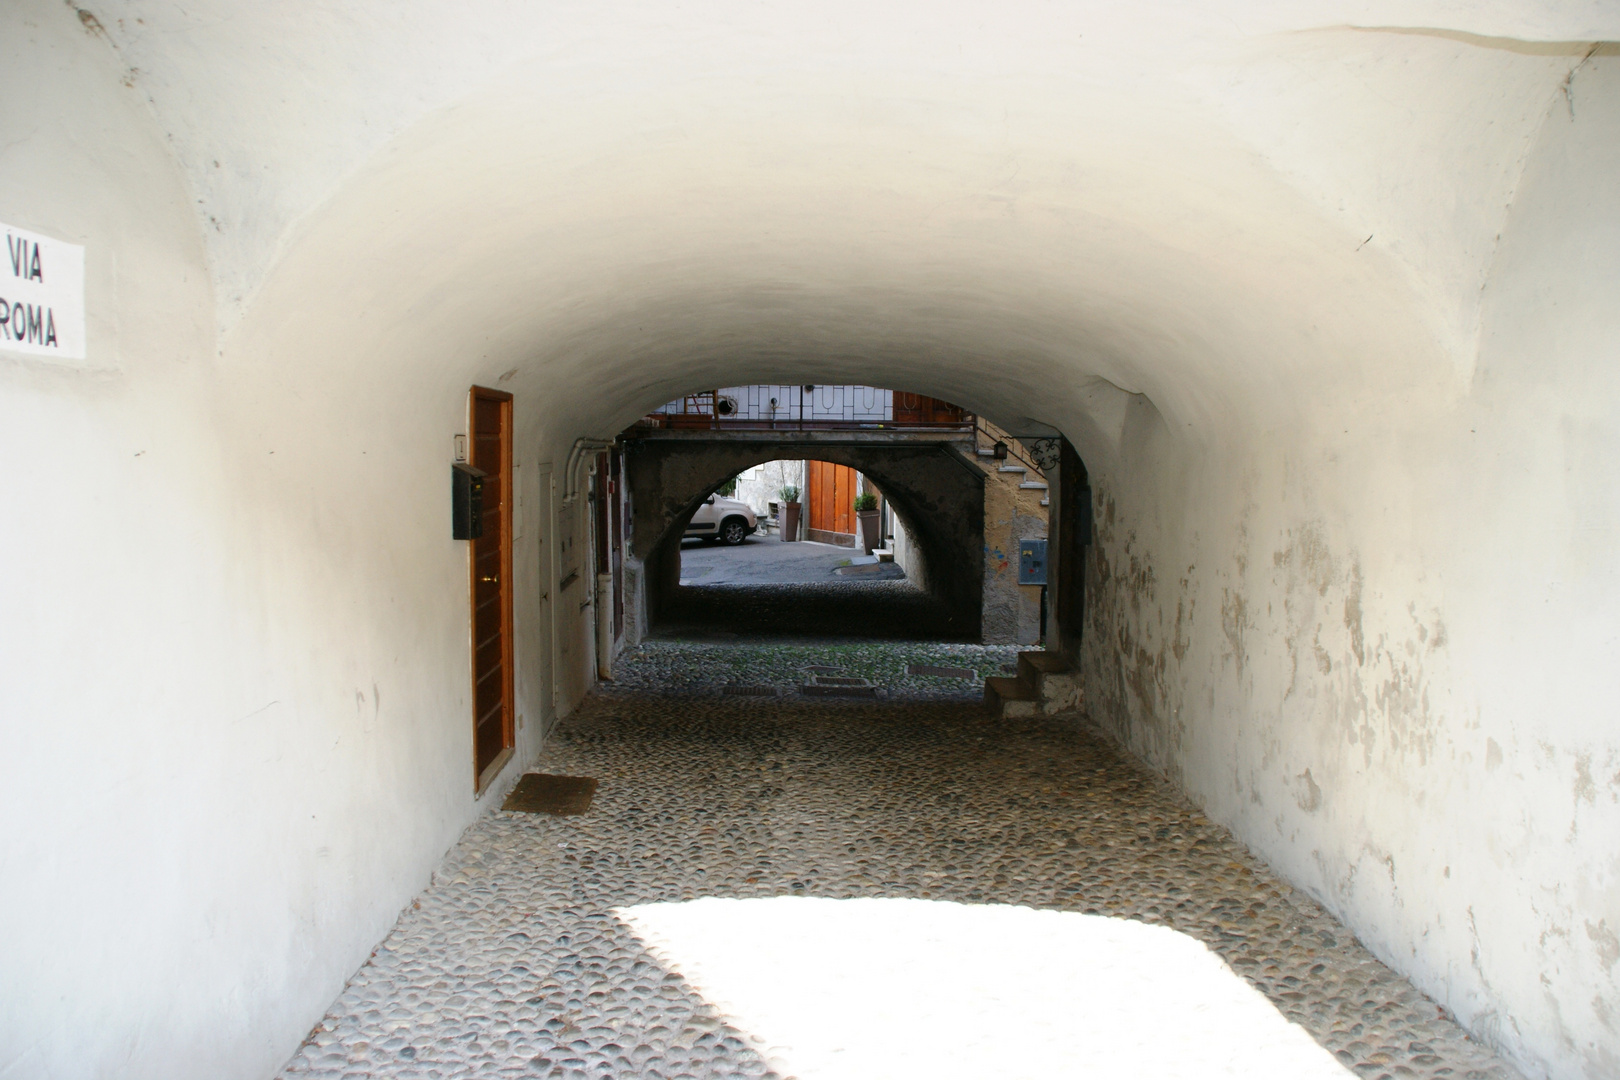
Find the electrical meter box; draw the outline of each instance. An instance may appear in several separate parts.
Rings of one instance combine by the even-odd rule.
[[[1019,541],[1019,560],[1018,583],[1022,585],[1047,585],[1047,539],[1029,539]]]
[[[468,464],[459,462],[452,465],[452,492],[453,540],[472,540],[483,537],[483,486],[487,473]]]

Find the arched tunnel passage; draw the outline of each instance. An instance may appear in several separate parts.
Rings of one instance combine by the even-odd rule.
[[[1082,668],[1089,718],[1533,1076],[1607,1075],[1620,1052],[1615,1030],[1613,693],[1616,364],[1620,142],[1620,7],[1600,4],[1356,4],[1118,5],[848,12],[768,2],[668,19],[606,5],[508,5],[488,18],[433,4],[402,13],[362,0],[345,19],[217,19],[222,5],[140,0],[140,20],[26,0],[0,7],[7,57],[5,221],[47,242],[46,279],[84,319],[79,355],[6,352],[1,430],[17,463],[51,446],[52,467],[10,470],[7,601],[5,794],[17,865],[44,868],[7,894],[8,918],[31,929],[7,946],[6,1069],[65,1075],[264,1076],[371,949],[462,827],[483,819],[514,835],[490,805],[524,767],[552,767],[593,697],[589,506],[563,463],[581,437],[599,445],[666,394],[770,371],[823,379],[883,378],[1065,431],[1094,471],[1099,516]],[[472,385],[513,394],[514,612],[512,757],[481,799],[472,787],[467,554],[447,529],[445,475]],[[1178,841],[1141,820],[1068,855],[1084,904],[1103,904],[1134,853],[1145,882]],[[961,883],[1046,879],[1021,861],[1094,808],[1077,801],[1001,835],[1004,863]],[[734,792],[777,809],[732,756],[665,803],[725,814]],[[610,812],[674,795],[635,787],[663,773],[596,758]],[[1217,927],[1261,944],[1241,886],[1209,910]],[[634,835],[587,862],[581,890],[650,847]],[[51,271],[51,252],[83,265],[82,290]],[[649,744],[679,712],[665,703],[645,716]],[[62,762],[74,760],[82,798],[60,799]],[[466,867],[477,903],[491,876]]]
[[[754,632],[794,632],[807,623],[826,626],[831,618],[880,636],[911,636],[968,641],[978,640],[981,633],[985,475],[947,440],[920,442],[883,433],[783,432],[712,433],[664,431],[626,441],[625,475],[634,510],[626,556],[642,567],[640,596],[625,598],[633,606],[641,606],[649,630],[691,619],[696,614],[690,588],[680,585],[680,546],[688,521],[717,486],[746,469],[775,459],[800,458],[848,466],[871,478],[910,527],[923,571],[918,596],[906,598],[901,611],[857,613],[811,596],[783,603],[796,610],[753,604],[730,613],[729,626]]]

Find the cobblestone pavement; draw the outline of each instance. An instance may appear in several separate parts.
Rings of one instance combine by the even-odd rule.
[[[589,814],[564,818],[495,812],[474,824],[284,1071],[284,1077],[775,1077],[790,1071],[773,1048],[701,995],[694,981],[636,934],[627,906],[710,897],[907,898],[1088,913],[1170,927],[1202,942],[1345,1065],[1345,1076],[1511,1078],[1518,1074],[1447,1019],[1436,1005],[1374,959],[1337,922],[1270,875],[1244,848],[1077,719],[992,722],[970,701],[760,701],[627,689],[688,664],[688,685],[703,671],[725,680],[703,648],[672,646],[631,657],[618,691],[594,696],[555,731],[538,771],[597,777],[601,786]],[[1056,1072],[1020,1058],[1017,1040],[1004,1048],[1004,1076],[1133,1075],[1113,1070]],[[1231,1061],[1206,1063],[1189,1075],[1263,1075]],[[924,1072],[864,1073],[852,1066],[818,1075],[942,1075]],[[972,1028],[973,1004],[964,1001],[962,1031]],[[813,664],[828,656],[807,650],[798,660]]]
[[[865,554],[862,549],[809,541],[783,543],[775,537],[752,536],[736,547],[690,540],[682,542],[680,584],[703,587],[714,585],[807,584],[834,582],[836,569]],[[892,579],[904,580],[904,572],[896,563],[881,564],[892,572]]]
[[[622,656],[615,669],[614,692],[641,690],[719,696],[738,690],[772,690],[780,697],[798,695],[813,669],[835,669],[838,675],[866,679],[876,687],[880,696],[891,699],[975,702],[983,700],[984,677],[1014,672],[1020,647],[926,642],[820,641],[804,644],[776,640],[725,642],[651,640]],[[908,673],[912,666],[971,673],[971,677]]]

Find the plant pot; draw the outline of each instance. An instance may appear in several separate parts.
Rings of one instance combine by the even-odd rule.
[[[856,512],[858,523],[860,543],[866,555],[871,555],[875,548],[881,546],[881,511],[876,509],[862,510]]]
[[[799,531],[801,504],[797,502],[791,502],[780,505],[780,532],[779,539],[783,542],[796,542],[799,538]]]

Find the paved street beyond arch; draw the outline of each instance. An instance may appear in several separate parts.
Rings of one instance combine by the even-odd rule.
[[[281,1075],[292,1080],[356,1077],[987,1077],[1510,1078],[1519,1074],[1467,1036],[1430,1000],[1380,963],[1336,922],[1079,717],[991,722],[975,699],[1007,650],[971,646],[861,645],[857,656],[812,646],[756,647],[652,643],[624,658],[618,691],[595,694],[555,730],[535,771],[595,777],[600,785],[588,814],[568,818],[494,811],[471,827]],[[948,660],[977,673],[971,680],[898,675],[875,702],[725,693],[728,647],[748,666],[826,667],[837,658],[868,673]]]

